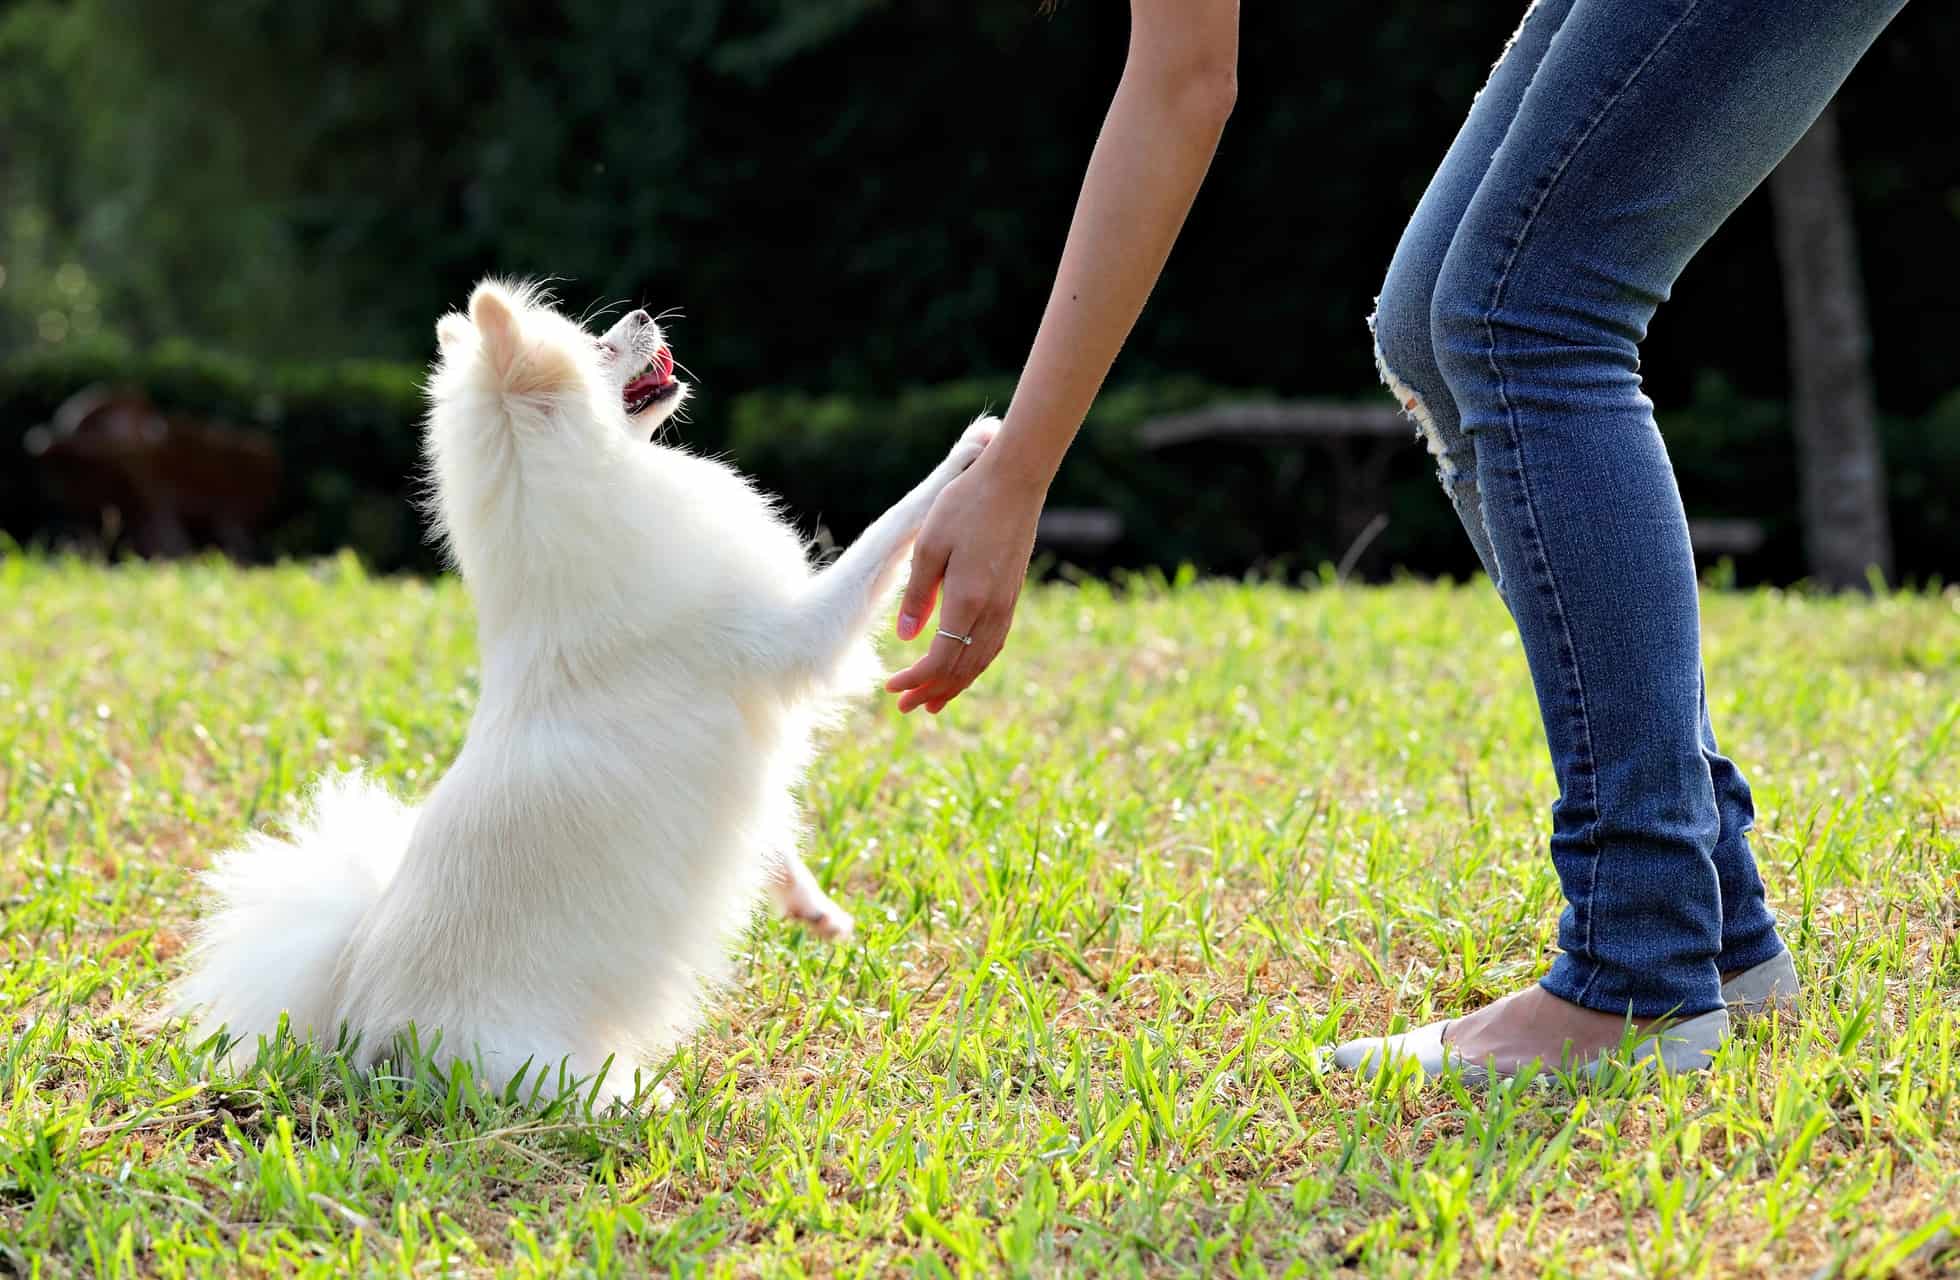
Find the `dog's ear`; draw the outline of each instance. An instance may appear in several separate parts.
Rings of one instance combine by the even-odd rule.
[[[453,357],[463,350],[474,338],[475,332],[469,320],[461,314],[452,312],[443,316],[436,325],[439,348],[445,356]]]
[[[487,280],[476,288],[470,302],[470,315],[485,363],[504,392],[516,395],[543,395],[575,386],[580,376],[576,364],[562,346],[546,341],[527,342],[521,330],[518,312],[523,304],[503,284]]]
[[[522,346],[518,320],[511,298],[502,286],[493,281],[486,281],[475,288],[470,301],[470,317],[482,343],[484,354],[491,366],[501,372],[509,369],[516,361]]]

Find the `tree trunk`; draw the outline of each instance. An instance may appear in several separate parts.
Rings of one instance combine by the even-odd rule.
[[[1869,338],[1850,209],[1840,157],[1835,107],[1829,107],[1770,177],[1770,185],[1784,293],[1806,551],[1812,577],[1832,589],[1865,589],[1872,568],[1889,578],[1892,566],[1883,463],[1869,369]]]

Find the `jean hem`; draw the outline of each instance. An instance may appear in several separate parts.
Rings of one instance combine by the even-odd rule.
[[[1616,1003],[1599,993],[1600,979],[1608,966],[1581,960],[1567,953],[1560,955],[1538,985],[1548,993],[1571,1004],[1597,1012],[1643,1019],[1665,1017],[1693,1017],[1725,1007],[1717,979],[1708,992],[1684,996],[1631,995]]]

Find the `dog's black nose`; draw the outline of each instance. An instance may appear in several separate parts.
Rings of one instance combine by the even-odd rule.
[[[643,328],[653,323],[652,318],[645,310],[641,309],[631,313],[627,319],[633,322],[635,328]]]

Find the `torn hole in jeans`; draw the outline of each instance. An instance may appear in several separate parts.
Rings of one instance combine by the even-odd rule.
[[[1453,484],[1457,470],[1426,401],[1391,371],[1377,338],[1374,347],[1375,360],[1379,374],[1384,384],[1395,397],[1404,414],[1416,425],[1418,435],[1431,455],[1437,460],[1439,478],[1447,488]]]

